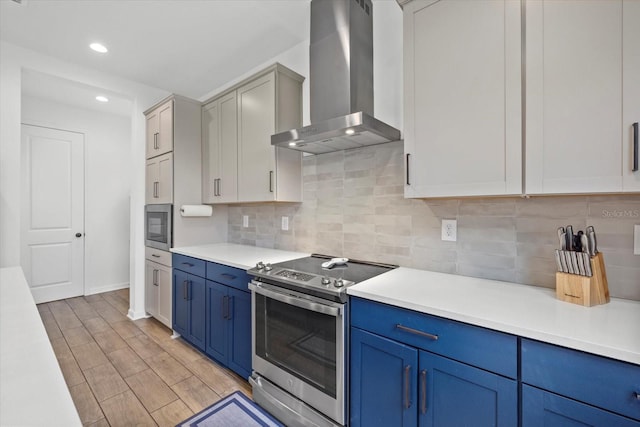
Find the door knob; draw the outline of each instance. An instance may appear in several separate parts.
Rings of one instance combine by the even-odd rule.
[[[79,238],[82,237],[82,233],[79,233],[79,232],[75,234],[75,237]]]

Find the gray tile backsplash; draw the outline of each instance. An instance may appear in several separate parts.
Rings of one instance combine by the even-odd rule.
[[[405,199],[403,195],[403,147],[401,141],[389,144],[307,157],[303,161],[304,203],[277,204],[273,203],[229,205],[229,242],[288,250],[323,253],[373,261],[392,263],[407,267],[493,279],[551,288],[555,288],[555,264],[552,253],[557,247],[556,228],[570,224],[577,230],[593,224],[598,233],[599,250],[604,254],[610,291],[613,297],[640,300],[640,256],[633,254],[633,224],[640,224],[640,196],[564,196],[521,198],[447,199]],[[457,242],[441,241],[441,219],[457,219]],[[281,230],[281,216],[289,216],[289,231]],[[249,228],[242,228],[242,215],[249,215]]]

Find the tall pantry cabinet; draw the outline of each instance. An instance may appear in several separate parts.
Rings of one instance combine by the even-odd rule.
[[[180,214],[180,207],[184,204],[201,204],[201,133],[200,102],[179,96],[173,94],[145,112],[146,120],[146,204],[173,204],[173,246],[184,246],[192,244],[203,243],[206,238],[205,232],[211,225],[210,218],[183,218]],[[145,276],[145,310],[171,329],[171,256],[169,252],[146,247]]]

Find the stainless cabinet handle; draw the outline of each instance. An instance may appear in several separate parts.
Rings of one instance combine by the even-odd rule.
[[[157,181],[154,182],[153,192],[153,196],[154,198],[158,198],[159,196],[159,182]]]
[[[182,265],[185,265],[189,267],[194,267],[194,264],[186,262],[183,262]]]
[[[158,283],[158,274],[159,270],[155,269],[153,271],[153,285],[155,286],[159,286]]]
[[[223,296],[221,303],[222,303],[221,310],[223,315],[223,319],[228,319],[228,296]]]
[[[640,401],[640,393],[638,392],[634,392],[635,399],[639,401]]]
[[[221,186],[221,178],[216,179],[217,183],[215,184],[217,185],[216,192],[216,196],[221,196],[221,190],[220,192]]]
[[[152,254],[151,256],[156,258],[160,258],[160,255],[156,254]]]
[[[404,405],[405,409],[406,409],[410,408],[411,404],[410,399],[410,379],[411,365],[407,365],[404,370],[404,401],[405,401]]]
[[[154,133],[154,149],[158,150],[158,133],[156,133],[158,132]]]
[[[404,156],[406,156],[406,185],[410,185],[410,180],[409,163],[410,153],[408,153]]]
[[[269,192],[273,193],[273,171],[269,171]]]
[[[634,132],[633,141],[633,166],[632,171],[634,172],[638,171],[639,167],[639,140],[638,142],[639,134],[639,124],[640,123],[636,122],[632,124],[633,128],[633,134]]]
[[[422,392],[421,401],[421,412],[422,414],[426,414],[426,383],[427,371],[422,369],[421,374],[421,394]]]
[[[189,281],[185,280],[183,282],[183,299],[186,300],[188,299],[187,290],[188,282]]]
[[[237,276],[227,273],[223,273],[219,275],[229,280],[235,280]]]
[[[411,328],[404,326],[400,324],[396,324],[396,328],[401,330],[407,332],[421,336],[425,337],[431,340],[438,340],[438,335],[436,335],[425,332]]]

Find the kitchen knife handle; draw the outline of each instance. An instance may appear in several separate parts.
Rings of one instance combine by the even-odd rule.
[[[409,163],[410,153],[408,153],[404,156],[406,156],[406,185],[410,185],[410,174]]]
[[[404,371],[404,401],[405,401],[404,405],[405,409],[409,409],[411,405],[410,396],[410,379],[411,365],[406,365]]]
[[[421,394],[422,392],[421,401],[421,412],[422,414],[426,414],[427,409],[426,402],[426,385],[427,371],[422,369],[421,374]]]
[[[632,124],[633,128],[633,166],[632,171],[635,172],[639,170],[639,140],[638,142],[639,136],[639,124],[640,123],[636,122]]]

